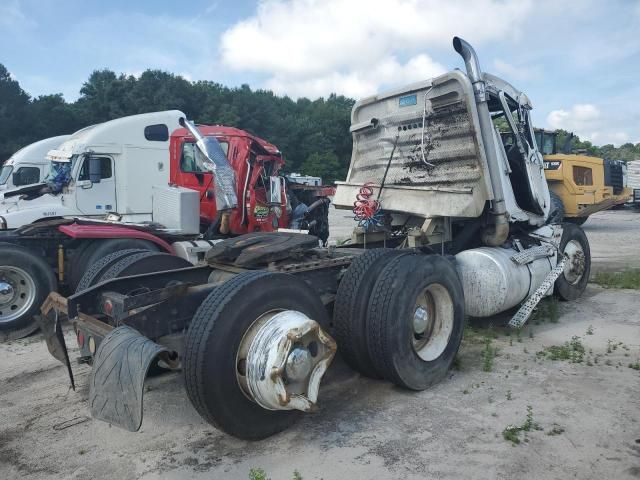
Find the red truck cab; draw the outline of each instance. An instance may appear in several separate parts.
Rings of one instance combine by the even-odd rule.
[[[277,176],[284,163],[282,156],[277,147],[260,138],[234,127],[198,125],[198,129],[204,137],[213,136],[219,141],[236,176],[236,192],[238,200],[238,207],[232,211],[229,220],[230,234],[236,235],[257,231],[274,231],[278,228],[286,228],[289,222],[287,208],[286,190],[282,179],[283,186],[279,204],[269,203],[267,198],[270,191],[270,177]],[[170,141],[170,182],[200,192],[200,214],[201,224],[204,229],[218,220],[218,215],[213,188],[213,174],[203,168],[199,158],[200,154],[195,145],[195,139],[186,128],[179,128],[172,133]]]

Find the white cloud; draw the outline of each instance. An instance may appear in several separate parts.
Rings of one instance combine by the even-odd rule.
[[[572,106],[569,110],[560,109],[551,111],[547,117],[547,123],[551,128],[558,129],[562,129],[573,132],[579,136],[582,140],[588,140],[597,145],[611,144],[618,145],[629,141],[629,137],[628,133],[617,129],[615,124],[610,121],[607,116],[603,114],[599,108],[592,104],[577,104]]]
[[[260,3],[254,16],[237,23],[222,34],[220,51],[223,64],[237,71],[262,73],[268,77],[266,85],[282,93],[311,96],[335,92],[358,96],[377,90],[380,86],[412,81],[444,71],[444,67],[432,59],[424,50],[450,48],[453,35],[462,35],[475,44],[491,40],[515,37],[532,6],[530,0],[506,3],[499,0],[482,0],[446,3],[435,0],[265,0]],[[410,60],[398,59],[399,51]],[[487,12],[500,12],[493,16]]]
[[[583,130],[591,127],[600,119],[601,114],[597,107],[591,104],[575,104],[569,111],[561,109],[552,111],[547,117],[547,121],[552,128],[559,128],[579,130]]]
[[[493,63],[493,68],[496,74],[502,75],[510,81],[530,81],[539,77],[540,73],[539,67],[535,65],[515,65],[500,59],[495,59]]]
[[[266,81],[266,86],[279,94],[285,94],[295,97],[305,96],[313,98],[326,95],[332,92],[337,92],[355,98],[359,98],[376,93],[381,85],[404,84],[436,76],[445,72],[446,68],[425,55],[421,53],[402,64],[393,56],[382,59],[375,65],[370,68],[358,68],[345,73],[331,72],[311,77],[305,77],[299,78],[294,81],[289,77],[284,77],[277,74]]]

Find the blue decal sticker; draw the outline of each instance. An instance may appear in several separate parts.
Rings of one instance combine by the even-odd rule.
[[[110,210],[112,209],[112,205],[108,204],[106,206],[105,204],[105,208],[106,210]]]
[[[98,210],[103,208],[102,207],[101,205],[96,205],[96,209]]]
[[[414,94],[413,95],[409,95],[403,96],[399,98],[399,107],[403,107],[407,106],[416,105],[417,103],[417,96],[418,95]]]

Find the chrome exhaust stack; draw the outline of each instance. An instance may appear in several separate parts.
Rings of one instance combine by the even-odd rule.
[[[464,59],[467,74],[473,86],[479,119],[480,131],[486,154],[491,184],[493,192],[492,208],[491,212],[494,218],[493,224],[484,229],[482,236],[483,243],[488,246],[499,246],[505,242],[509,233],[509,226],[505,205],[500,162],[494,142],[494,127],[488,107],[485,81],[482,77],[482,71],[475,51],[469,43],[459,37],[453,37],[453,47]]]

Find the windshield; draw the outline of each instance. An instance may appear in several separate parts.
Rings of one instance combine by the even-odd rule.
[[[13,165],[4,165],[0,171],[0,185],[5,185],[13,169]]]
[[[78,156],[74,155],[70,160],[70,162],[63,162],[52,160],[50,164],[50,170],[44,180],[45,182],[51,180],[57,176],[61,171],[64,167],[68,167],[71,171],[77,160]]]
[[[548,155],[555,154],[556,147],[555,143],[556,139],[554,134],[548,133],[541,130],[536,130],[535,133],[536,142],[539,150],[544,155]]]

